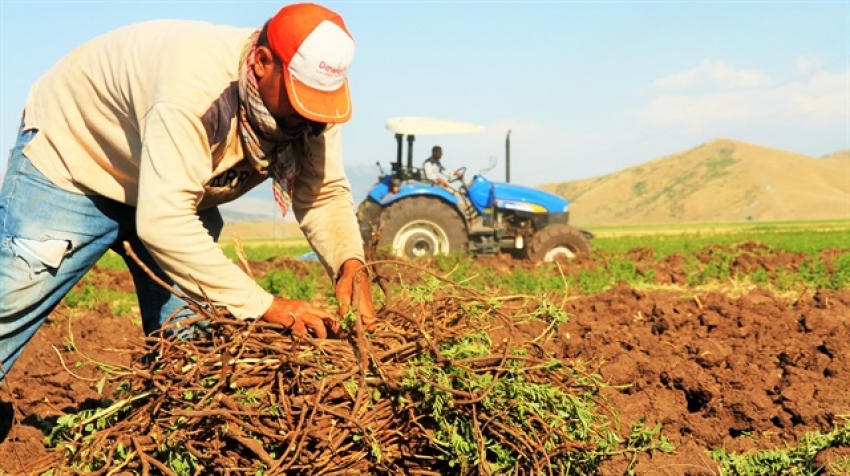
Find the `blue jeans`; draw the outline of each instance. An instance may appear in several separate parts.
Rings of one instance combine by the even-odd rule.
[[[157,331],[169,317],[181,315],[178,311],[187,304],[148,276],[137,263],[126,255],[122,242],[127,241],[138,258],[158,277],[173,287],[173,283],[155,262],[137,236],[135,224],[135,208],[100,196],[91,196],[70,192],[58,187],[37,170],[23,152],[24,147],[38,132],[34,130],[20,131],[17,142],[10,156],[0,195],[0,367],[0,384],[29,341],[64,296],[110,248],[123,257],[131,273],[138,297],[144,332],[149,335]],[[218,239],[223,223],[217,207],[198,212],[199,218],[214,238]]]

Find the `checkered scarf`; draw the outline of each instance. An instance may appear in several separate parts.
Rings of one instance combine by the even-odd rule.
[[[253,70],[259,30],[250,39],[246,47],[241,64],[239,82],[239,107],[238,116],[240,133],[245,154],[260,173],[270,175],[273,180],[273,195],[284,216],[291,207],[294,184],[304,160],[310,158],[311,152],[308,141],[311,130],[307,123],[290,128],[286,128],[277,123],[264,104],[258,92],[258,82]]]

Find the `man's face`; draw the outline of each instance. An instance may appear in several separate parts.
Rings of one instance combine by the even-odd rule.
[[[284,82],[283,66],[275,59],[269,47],[259,46],[256,52],[254,70],[258,83],[259,94],[265,106],[281,127],[290,128],[304,124],[308,121],[296,112],[289,99]]]

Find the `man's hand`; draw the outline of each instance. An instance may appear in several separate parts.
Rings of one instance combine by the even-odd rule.
[[[335,294],[340,304],[339,312],[341,316],[345,315],[352,306],[356,306],[365,328],[369,333],[376,330],[377,319],[371,294],[369,277],[364,264],[356,259],[349,259],[343,263],[340,274],[335,287]]]
[[[290,329],[293,334],[300,335],[306,335],[311,334],[318,338],[323,339],[328,337],[328,330],[333,337],[339,333],[339,323],[330,313],[305,301],[284,299],[279,297],[274,297],[272,305],[262,316],[263,320],[279,324]]]

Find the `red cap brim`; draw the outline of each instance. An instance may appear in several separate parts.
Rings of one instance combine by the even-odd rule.
[[[347,78],[343,86],[333,91],[322,91],[307,86],[292,75],[287,68],[284,68],[284,80],[292,107],[302,116],[313,121],[324,123],[344,123],[350,119],[352,110]]]

